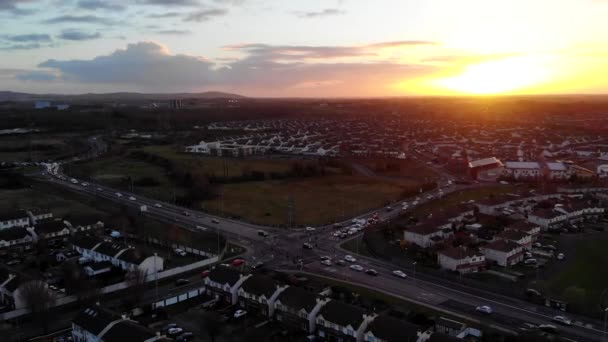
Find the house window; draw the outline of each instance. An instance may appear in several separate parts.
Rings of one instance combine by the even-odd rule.
[[[346,334],[350,336],[354,336],[354,332],[353,330],[349,328],[349,330],[348,328]]]

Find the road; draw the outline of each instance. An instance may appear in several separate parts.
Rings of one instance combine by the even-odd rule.
[[[320,255],[329,255],[333,260],[342,259],[346,253],[339,248],[341,241],[332,235],[336,228],[332,226],[317,227],[314,231],[298,230],[288,232],[284,230],[255,225],[214,216],[95,184],[82,185],[82,181],[77,181],[75,185],[68,179],[64,180],[46,175],[43,179],[77,192],[97,197],[134,208],[146,205],[145,215],[168,222],[173,222],[191,231],[203,231],[214,230],[223,234],[232,242],[243,245],[248,248],[247,258],[251,261],[263,261],[268,267],[297,269],[339,280],[345,280],[370,287],[389,294],[404,297],[435,309],[450,310],[474,319],[513,329],[525,322],[537,324],[548,324],[553,315],[560,314],[547,308],[512,298],[506,298],[499,295],[461,286],[454,286],[420,273],[416,278],[412,274],[405,280],[392,275],[394,266],[374,259],[357,256],[357,263],[366,268],[372,268],[381,273],[377,278],[363,273],[353,271],[346,267],[321,265],[319,261]],[[560,327],[560,334],[575,341],[601,341],[603,330],[590,327],[576,326]],[[400,214],[398,209],[390,211],[382,210],[378,211],[379,221],[387,221],[395,218]],[[494,308],[495,313],[489,316],[481,316],[475,312],[474,307],[488,304]],[[313,250],[302,249],[302,244],[306,240],[316,245]],[[462,189],[464,187],[453,186],[443,189],[444,194]],[[420,198],[419,205],[430,200],[428,193]],[[269,234],[266,238],[258,234],[259,229],[265,231]],[[369,218],[373,213],[368,213],[358,218]],[[439,194],[437,189],[431,193],[435,197]],[[394,208],[400,208],[402,203],[395,203]],[[297,259],[302,259],[301,263],[293,263]]]

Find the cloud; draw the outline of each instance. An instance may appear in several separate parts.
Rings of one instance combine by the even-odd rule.
[[[171,30],[162,30],[156,31],[157,34],[168,35],[188,35],[192,33],[191,31],[187,30],[173,30],[169,29]]]
[[[381,86],[413,77],[417,77],[437,71],[435,66],[411,64],[401,64],[384,61],[343,63],[333,63],[329,61],[322,63],[304,63],[300,61],[278,62],[245,49],[246,55],[240,59],[217,63],[202,57],[177,54],[173,54],[163,45],[152,42],[140,42],[109,54],[86,60],[48,60],[40,64],[39,68],[44,68],[60,74],[62,82],[73,83],[84,83],[94,85],[107,85],[144,91],[186,91],[212,87],[216,88],[237,89],[245,88],[259,90],[264,89],[274,92],[285,91],[285,89],[305,89],[312,92],[316,88],[337,87],[341,84],[373,90]],[[273,46],[261,44],[248,45],[266,49],[274,49]],[[316,46],[308,49],[301,45],[300,50],[317,52]],[[330,53],[321,49],[323,55],[336,55],[335,50]]]
[[[95,24],[110,25],[117,23],[110,19],[102,17],[91,15],[82,15],[78,16],[74,15],[64,15],[52,18],[43,21],[48,24],[67,23]]]
[[[346,14],[346,11],[338,9],[332,8],[328,8],[320,11],[300,12],[295,12],[296,15],[301,18],[315,18],[340,15]]]
[[[15,15],[24,15],[32,13],[36,11],[32,9],[24,9],[20,7],[20,5],[30,3],[34,1],[32,0],[0,0],[0,11],[7,11],[12,13]]]
[[[200,10],[192,13],[185,17],[183,21],[192,22],[203,22],[208,21],[214,17],[223,16],[229,12],[225,9],[207,9],[205,10]]]
[[[46,34],[24,34],[22,35],[18,35],[0,36],[0,38],[4,38],[3,39],[8,41],[20,43],[25,42],[47,42],[51,41],[51,39],[50,35]]]
[[[121,11],[125,10],[126,6],[117,2],[113,2],[110,0],[80,0],[77,4],[78,8],[89,10],[98,10]]]
[[[405,47],[409,46],[432,45],[440,45],[440,43],[438,42],[433,41],[417,40],[405,40],[403,41],[394,41],[384,42],[367,45],[367,47],[374,48],[384,48]]]
[[[164,12],[166,13],[162,13],[150,14],[146,16],[149,18],[157,19],[164,18],[168,18],[179,17],[183,15],[182,13],[176,12]]]
[[[57,79],[57,76],[53,73],[45,71],[28,71],[26,72],[22,72],[15,74],[15,78],[22,81],[47,82],[54,81]]]
[[[10,45],[0,46],[0,50],[4,51],[21,50],[28,50],[37,49],[43,47],[43,45],[38,43],[29,43],[25,44],[14,44]]]
[[[61,32],[62,33],[58,35],[58,38],[65,40],[79,41],[90,40],[101,38],[101,34],[99,32],[91,33],[78,30],[74,29],[69,29]]]
[[[163,6],[165,7],[170,6],[174,7],[187,6],[198,6],[200,5],[200,1],[196,0],[140,0],[136,3],[142,5],[150,5]]]

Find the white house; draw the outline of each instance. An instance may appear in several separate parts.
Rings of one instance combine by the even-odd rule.
[[[205,285],[208,290],[215,295],[215,297],[219,299],[221,298],[232,305],[237,304],[238,298],[238,290],[242,285],[244,281],[248,279],[252,275],[242,275],[238,270],[231,268],[222,266],[218,266],[211,270],[208,276],[204,280]]]
[[[14,227],[26,227],[30,225],[30,218],[29,214],[25,211],[19,210],[20,211],[15,211],[0,213],[0,229],[6,229]]]
[[[549,162],[545,163],[547,170],[547,177],[552,180],[567,180],[571,177],[572,173],[569,169],[564,163],[560,162]]]
[[[438,262],[441,268],[462,273],[478,272],[485,268],[486,261],[483,253],[463,247],[453,247],[437,252]]]
[[[18,226],[14,227],[0,230],[0,249],[6,249],[29,250],[32,248],[32,244],[37,240],[37,236],[33,228]]]
[[[417,245],[423,248],[428,248],[441,241],[454,233],[451,230],[452,223],[440,222],[442,223],[432,222],[426,222],[419,225],[409,227],[404,230],[404,240],[409,243]]]
[[[529,234],[522,231],[506,229],[496,236],[497,238],[509,241],[514,242],[521,246],[526,250],[532,250],[532,235]]]
[[[241,287],[238,289],[239,305],[244,308],[249,312],[256,311],[267,317],[272,317],[274,313],[274,306],[276,299],[288,286],[282,285],[270,277],[262,275],[253,275],[242,283]]]
[[[316,318],[322,307],[330,301],[330,299],[324,299],[320,298],[314,294],[299,287],[292,286],[287,288],[278,295],[274,303],[274,307],[275,319],[283,324],[289,325],[295,327],[300,330],[305,331],[310,334],[314,333],[316,329]]]
[[[496,240],[480,248],[484,255],[487,260],[496,262],[497,265],[505,267],[511,266],[523,260],[524,252],[524,248],[521,246],[511,241],[501,240]]]
[[[541,174],[541,165],[537,162],[526,162],[510,161],[506,161],[504,169],[502,175],[506,177],[512,178],[517,180],[522,179],[526,180],[538,178]]]

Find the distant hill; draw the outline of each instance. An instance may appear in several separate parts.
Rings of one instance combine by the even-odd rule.
[[[161,94],[125,92],[111,93],[92,93],[71,95],[67,94],[35,94],[5,91],[0,91],[0,101],[25,101],[48,100],[75,101],[85,101],[89,100],[106,101],[132,101],[151,100],[188,99],[232,99],[245,98],[244,96],[230,93],[212,91],[197,93],[173,93]]]

